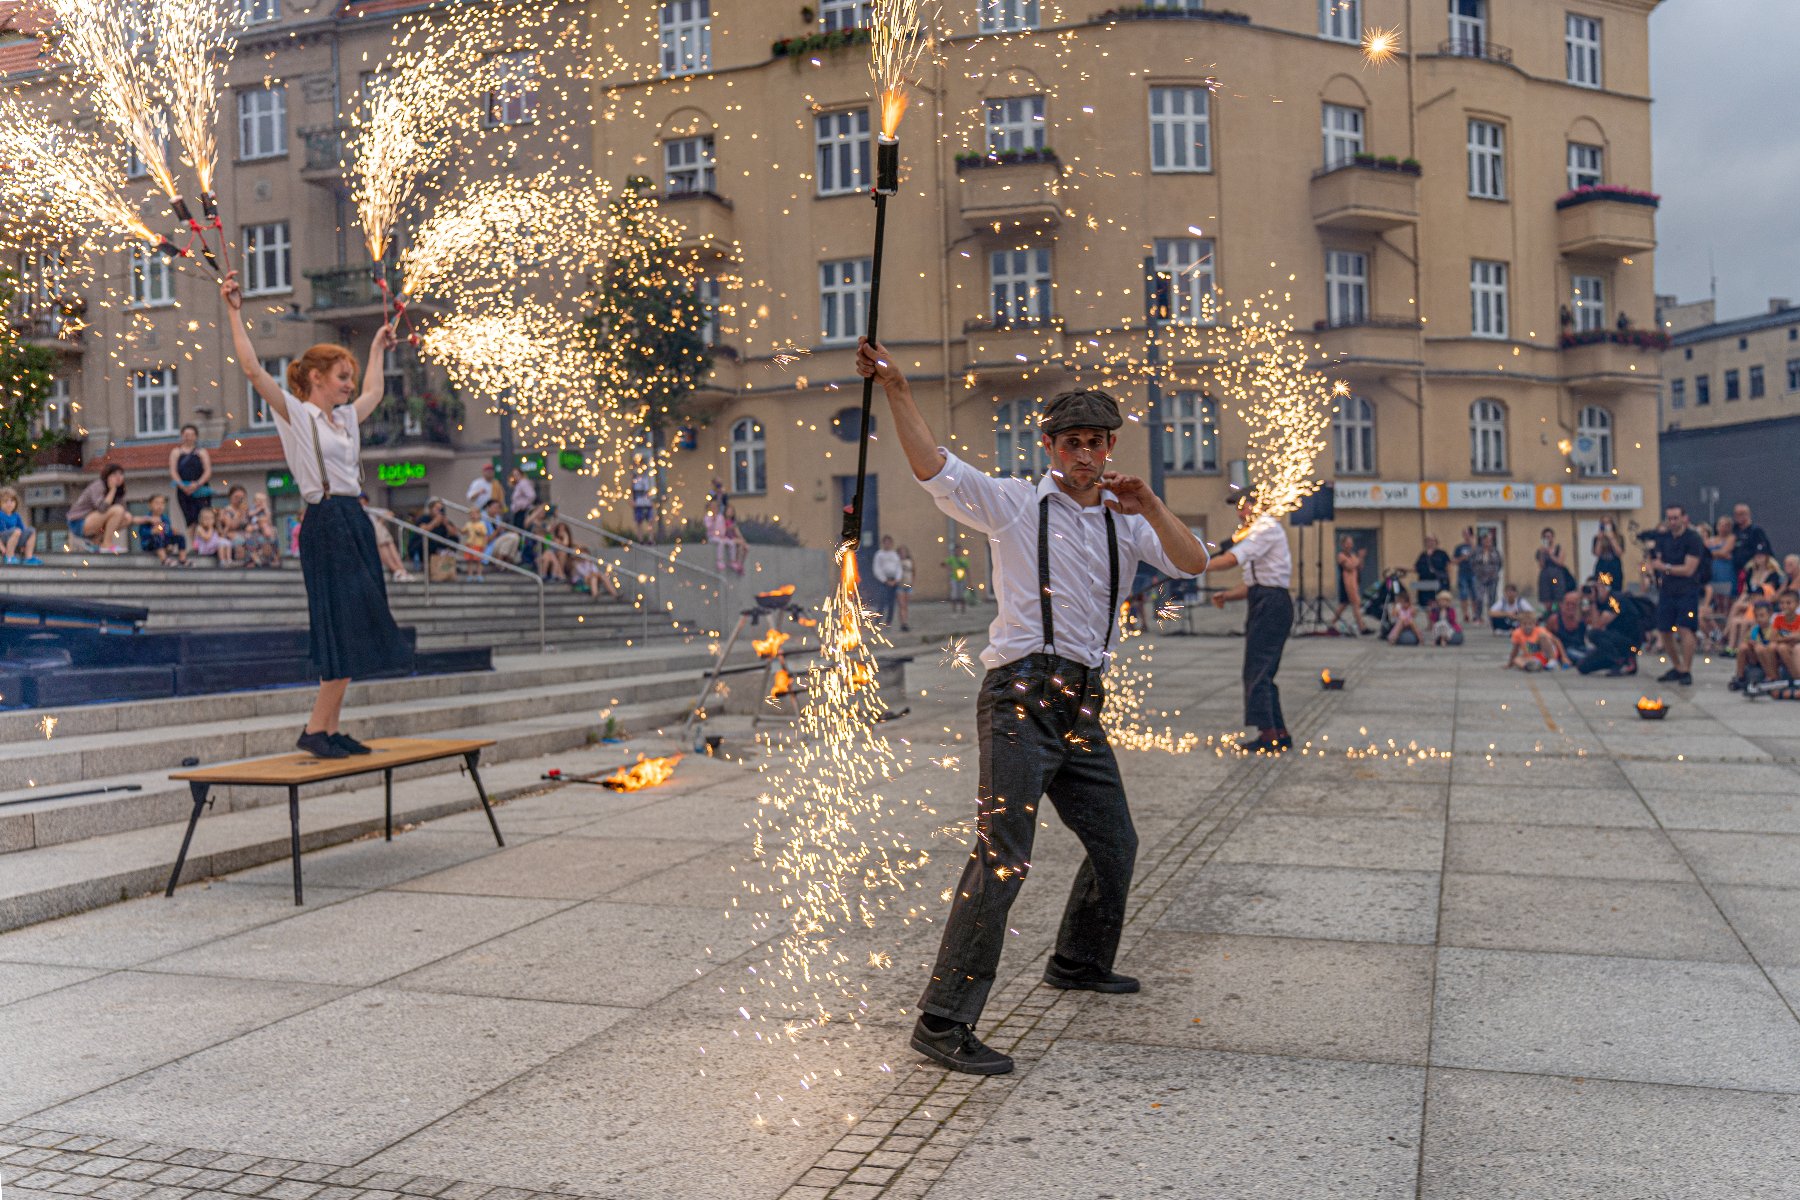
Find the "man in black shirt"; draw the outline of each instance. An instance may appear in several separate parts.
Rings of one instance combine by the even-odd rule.
[[[1766,552],[1773,556],[1772,544],[1764,531],[1752,522],[1752,512],[1749,504],[1739,503],[1733,509],[1734,534],[1735,538],[1731,558],[1734,575],[1734,595],[1742,591],[1742,579],[1747,563],[1760,552]]]
[[[1428,535],[1424,538],[1422,551],[1415,562],[1415,572],[1418,581],[1416,587],[1417,597],[1419,604],[1427,604],[1438,591],[1448,589],[1450,582],[1450,559],[1448,554],[1440,548],[1436,537]]]
[[[1667,632],[1664,639],[1672,668],[1659,677],[1658,682],[1692,683],[1690,668],[1695,649],[1699,607],[1702,601],[1701,563],[1708,561],[1709,553],[1701,536],[1690,525],[1683,505],[1666,505],[1664,530],[1657,535],[1652,556],[1647,565],[1658,574],[1659,590],[1656,629]]]

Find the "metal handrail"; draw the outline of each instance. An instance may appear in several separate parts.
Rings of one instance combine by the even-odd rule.
[[[377,517],[432,541],[440,543],[459,553],[475,554],[484,562],[501,568],[515,574],[523,575],[537,585],[540,644],[540,653],[547,652],[545,582],[536,572],[526,570],[493,557],[486,550],[474,551],[456,542],[407,521],[390,512],[371,508],[370,512]],[[430,555],[426,554],[423,562],[426,602],[428,606],[431,601]]]
[[[714,589],[714,602],[718,607],[714,628],[722,633],[723,629],[726,577],[719,573],[681,560],[673,555],[660,552],[643,543],[616,533],[579,518],[558,514],[558,518],[569,522],[596,534],[602,538],[647,555],[664,563],[672,569],[677,568],[689,571],[711,581]],[[650,580],[657,591],[657,604],[661,608],[660,581],[653,572]]]

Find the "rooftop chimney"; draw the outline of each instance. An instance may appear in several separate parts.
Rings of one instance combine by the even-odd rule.
[[[1788,298],[1780,297],[1774,297],[1769,300],[1769,313],[1778,313],[1789,309],[1793,307],[1792,301]]]

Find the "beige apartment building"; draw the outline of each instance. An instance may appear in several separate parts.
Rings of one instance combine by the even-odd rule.
[[[1452,545],[1465,525],[1498,533],[1512,579],[1531,589],[1539,530],[1552,527],[1582,570],[1597,522],[1653,523],[1660,344],[1653,322],[1647,21],[1655,1],[1251,0],[1077,10],[1041,0],[969,0],[943,8],[949,30],[901,128],[902,187],[890,204],[880,325],[944,442],[990,471],[1027,474],[1043,466],[1028,426],[1038,400],[1079,380],[1092,382],[1094,342],[1116,351],[1145,336],[1145,259],[1170,280],[1172,321],[1201,321],[1208,296],[1239,302],[1275,291],[1327,375],[1349,386],[1318,473],[1337,482],[1337,532],[1371,546],[1370,567],[1410,563],[1427,532]],[[716,366],[671,484],[692,513],[716,476],[744,515],[777,521],[814,547],[832,543],[854,475],[860,387],[851,363],[868,302],[874,124],[862,34],[868,3],[672,2],[593,9],[597,30],[632,61],[594,102],[613,116],[591,122],[593,170],[606,180],[650,174],[691,231],[693,249],[748,282],[718,323]],[[290,318],[267,317],[265,341],[290,354],[318,335],[364,338],[380,315],[338,235],[343,203],[300,131],[331,126],[335,91],[353,88],[357,39],[384,39],[379,23],[329,20],[294,36],[272,27],[273,65],[242,69],[249,89],[268,71],[287,77],[294,114],[280,159],[233,162],[228,185],[243,224],[287,219],[296,227]],[[1170,505],[1214,541],[1233,530],[1226,485],[1243,471],[1245,429],[1205,362],[1181,361],[1186,329],[1159,334],[1167,365],[1156,423],[1141,379],[1117,387],[1133,418],[1120,433],[1118,468],[1149,475],[1156,454]],[[112,349],[104,312],[85,345],[70,349],[70,397],[88,434],[87,455],[166,455],[172,430],[133,422],[146,403],[134,379],[159,348]],[[910,546],[924,594],[940,594],[948,524],[911,480],[877,398],[866,533]],[[414,491],[456,495],[500,437],[482,398],[464,397],[469,414],[441,440],[403,434],[394,461],[428,464]],[[181,420],[210,403],[210,437],[231,448],[256,438],[236,374],[211,343],[182,365]],[[1366,62],[1358,41],[1365,26],[1401,27],[1404,51],[1384,66]],[[183,279],[179,303],[206,299]]]

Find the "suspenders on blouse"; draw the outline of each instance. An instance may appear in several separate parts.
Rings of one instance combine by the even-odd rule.
[[[333,497],[333,493],[322,450],[317,424],[318,418],[308,415],[308,421],[320,475],[322,491],[321,500]],[[365,477],[359,452],[357,456],[358,479],[360,485]]]
[[[1049,565],[1049,538],[1048,525],[1050,497],[1046,495],[1040,500],[1038,530],[1038,570],[1040,590],[1040,607],[1043,630],[1043,653],[1054,655],[1054,624]],[[1102,659],[1101,668],[1105,666],[1106,651],[1111,639],[1117,612],[1120,583],[1120,573],[1116,527],[1113,512],[1109,509],[1104,511],[1107,534],[1110,569],[1110,578],[1107,627],[1102,644]]]

